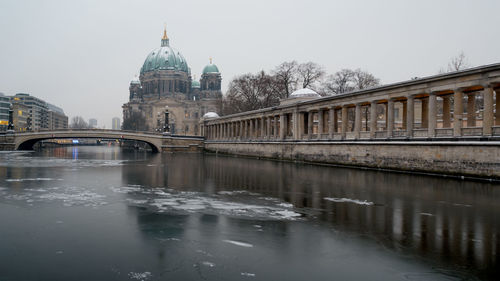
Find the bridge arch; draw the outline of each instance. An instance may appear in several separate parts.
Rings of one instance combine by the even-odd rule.
[[[144,142],[150,146],[154,154],[161,151],[162,136],[153,134],[144,133],[128,132],[105,130],[69,130],[65,131],[43,132],[25,133],[16,138],[15,150],[32,150],[35,143],[40,141],[49,139],[88,138],[101,138],[125,140]]]

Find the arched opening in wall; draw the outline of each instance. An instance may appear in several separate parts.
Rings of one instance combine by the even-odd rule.
[[[63,138],[35,138],[26,140],[22,142],[17,146],[16,150],[27,151],[32,151],[36,149],[40,149],[53,147],[74,146],[94,146],[107,145],[111,141],[118,141],[116,145],[118,145],[123,148],[138,149],[142,149],[154,153],[158,153],[160,150],[160,148],[153,144],[149,142],[143,140],[131,139],[126,138],[122,139],[90,138],[79,137],[77,138],[69,138],[66,136]]]

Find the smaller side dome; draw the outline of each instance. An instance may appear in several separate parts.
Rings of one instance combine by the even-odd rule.
[[[313,98],[316,97],[320,97],[320,95],[311,89],[305,88],[294,91],[291,95],[290,93],[290,98],[296,98],[309,97]]]
[[[203,117],[205,119],[218,118],[220,117],[217,113],[213,112],[208,112],[204,114]]]
[[[205,66],[203,70],[203,74],[212,73],[219,73],[218,67],[214,64],[209,64]]]
[[[136,74],[131,80],[130,84],[135,84],[133,85],[140,84],[140,82]]]
[[[191,84],[191,87],[194,88],[200,88],[201,86],[199,81],[193,80]]]

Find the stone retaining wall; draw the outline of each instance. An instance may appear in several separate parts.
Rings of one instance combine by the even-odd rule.
[[[206,141],[205,150],[211,152],[277,159],[353,166],[443,174],[465,176],[500,179],[500,142],[384,142],[267,142],[222,142]]]

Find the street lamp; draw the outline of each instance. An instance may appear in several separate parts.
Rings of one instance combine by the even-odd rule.
[[[169,119],[169,115],[168,106],[165,106],[165,110],[164,115],[165,113],[165,117],[164,121],[165,120],[164,126],[163,130],[164,128],[164,133],[169,134],[170,132]]]
[[[157,126],[156,130],[157,132],[161,132],[161,114],[159,111],[157,114]]]

